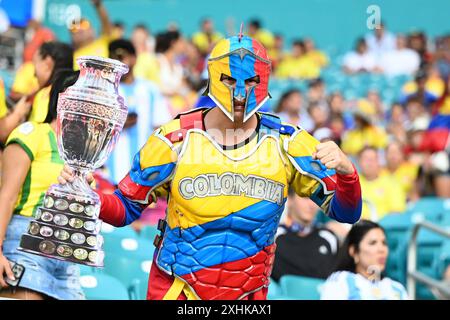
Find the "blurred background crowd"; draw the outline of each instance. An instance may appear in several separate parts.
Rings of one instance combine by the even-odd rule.
[[[321,141],[333,140],[351,157],[360,174],[363,202],[363,218],[384,225],[390,250],[397,250],[406,261],[405,246],[395,245],[389,233],[389,216],[408,215],[410,224],[405,230],[411,231],[414,213],[431,214],[437,210],[440,216],[432,221],[442,226],[449,221],[450,205],[446,199],[450,197],[450,33],[450,29],[431,37],[425,30],[413,28],[402,32],[391,30],[391,20],[382,18],[377,27],[370,30],[364,25],[358,30],[351,46],[317,45],[315,37],[304,34],[298,25],[298,37],[292,29],[288,38],[282,30],[272,30],[266,26],[267,19],[258,18],[256,9],[254,16],[244,20],[244,32],[260,41],[267,48],[272,64],[272,76],[268,86],[272,97],[262,109],[280,115],[284,121],[301,127]],[[96,12],[88,18],[82,15],[62,27],[69,37],[58,38],[62,31],[43,24],[42,14],[30,13],[24,24],[17,23],[7,1],[0,2],[0,140],[3,144],[12,130],[24,121],[43,122],[47,116],[49,93],[58,70],[77,66],[76,59],[86,54],[118,59],[130,66],[130,72],[122,78],[120,90],[129,108],[128,118],[118,143],[105,166],[96,173],[97,187],[105,191],[112,190],[129,169],[133,157],[153,130],[180,113],[197,107],[212,106],[211,100],[202,95],[208,77],[206,62],[211,48],[222,38],[237,33],[239,22],[229,26],[227,31],[217,31],[214,18],[206,15],[199,19],[196,31],[188,33],[183,30],[183,21],[169,23],[164,30],[152,31],[152,21],[130,24],[115,13],[114,20],[108,10],[108,1],[93,0],[84,4]],[[351,228],[347,225],[329,221],[311,201],[291,194],[277,237],[278,250],[273,275],[275,285],[285,274],[326,279],[334,269],[339,249]],[[164,217],[165,199],[159,199],[132,227],[138,234]],[[405,266],[390,259],[386,263],[395,270],[387,275],[406,284]],[[445,282],[446,262],[428,272]],[[406,241],[409,234],[405,232],[401,241]],[[427,290],[423,297],[433,297]],[[439,250],[445,245],[440,239]]]

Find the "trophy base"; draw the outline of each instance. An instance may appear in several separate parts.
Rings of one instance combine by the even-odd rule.
[[[49,258],[81,264],[96,267],[104,267],[103,260],[104,256],[104,252],[100,250],[93,250],[91,248],[69,245],[64,242],[52,240],[48,240],[48,238],[31,236],[32,235],[26,234],[22,236],[18,250],[29,253]]]
[[[97,267],[103,267],[104,253],[102,249],[103,243],[103,237],[99,234],[102,222],[98,217],[100,206],[100,202],[95,199],[96,194],[91,191],[94,195],[90,194],[80,195],[75,195],[65,192],[54,192],[59,191],[65,186],[54,185],[48,190],[44,198],[44,206],[38,208],[36,218],[30,222],[27,234],[22,235],[21,241],[18,250],[38,255],[65,261]]]

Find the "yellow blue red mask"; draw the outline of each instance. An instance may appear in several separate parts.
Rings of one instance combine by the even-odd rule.
[[[208,63],[209,81],[207,90],[207,94],[230,119],[234,122],[234,98],[240,100],[245,99],[244,122],[250,118],[269,98],[268,87],[268,82],[271,66],[265,48],[256,40],[246,36],[234,36],[229,38],[219,41],[212,51]],[[246,88],[246,79],[259,78],[256,85]],[[232,78],[236,83],[232,85],[223,82],[223,77]]]

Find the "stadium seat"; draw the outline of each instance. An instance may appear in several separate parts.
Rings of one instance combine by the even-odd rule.
[[[136,238],[138,235],[134,229],[130,226],[129,225],[127,226],[118,228],[103,222],[102,225],[101,229],[101,233],[105,239],[109,237],[113,237],[132,238]]]
[[[97,268],[85,265],[79,265],[80,272],[80,276],[86,275],[90,275],[94,274],[99,273],[102,271],[102,268]]]
[[[283,295],[283,293],[280,284],[275,281],[272,279],[271,278],[270,283],[268,290],[267,299],[270,300],[288,300],[289,298]]]
[[[407,249],[407,239],[400,239],[400,242],[395,250],[390,249],[388,258],[385,272],[387,276],[401,283],[406,286],[407,259],[406,255]]]
[[[289,275],[285,275],[280,278],[280,284],[283,294],[288,297],[292,299],[301,300],[320,300],[320,287],[326,280],[321,279],[305,277],[301,276]]]
[[[420,230],[417,240],[417,270],[435,279],[439,279],[440,277],[437,270],[435,261],[438,256],[444,242],[445,238],[439,235],[428,230]],[[431,292],[427,287],[421,284],[417,284],[417,299],[426,300],[435,299],[434,295]]]
[[[450,212],[447,211],[442,214],[441,226],[450,227]]]
[[[109,254],[117,255],[121,255],[127,257],[138,257],[144,259],[149,259],[152,257],[154,250],[153,240],[147,239],[143,239],[138,237],[134,238],[120,238],[112,237],[105,240],[104,246],[105,256],[105,264]]]
[[[145,300],[146,298],[148,284],[149,274],[152,262],[152,256],[150,256],[146,259],[136,256],[126,256],[113,254],[109,254],[105,259],[105,265],[104,272],[116,278],[125,286],[132,300]]]
[[[423,212],[426,216],[426,220],[433,222],[433,221],[437,221],[441,220],[444,212],[450,212],[450,199],[445,199],[433,197],[425,197],[412,204],[408,206],[408,211],[413,212]]]
[[[400,214],[389,214],[382,218],[379,222],[381,226],[385,229],[386,233],[387,240],[390,251],[395,251],[400,244],[402,240],[406,239],[408,231],[412,228],[411,214],[407,213]]]
[[[129,300],[129,296],[127,290],[120,281],[111,276],[104,274],[92,274],[90,275],[85,275],[80,277],[81,286],[85,294],[87,300]]]
[[[437,255],[436,260],[436,272],[440,278],[442,278],[445,271],[448,266],[450,266],[450,239],[446,239],[443,243],[439,252]]]
[[[152,225],[145,225],[141,230],[139,234],[139,238],[148,240],[153,241],[156,235],[159,235],[160,233],[156,226]]]

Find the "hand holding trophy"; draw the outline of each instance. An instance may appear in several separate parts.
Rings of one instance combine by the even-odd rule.
[[[58,101],[58,119],[57,126],[58,148],[61,157],[74,173],[73,182],[52,185],[45,194],[43,206],[38,209],[35,219],[30,223],[27,234],[22,236],[19,250],[35,254],[97,267],[103,266],[103,239],[100,234],[101,220],[99,219],[100,205],[100,198],[90,187],[85,177],[105,162],[121,132],[127,116],[127,108],[122,97],[118,93],[119,82],[122,75],[128,73],[128,67],[119,61],[105,58],[84,56],[77,59],[80,69],[80,74],[77,82],[60,95]]]

